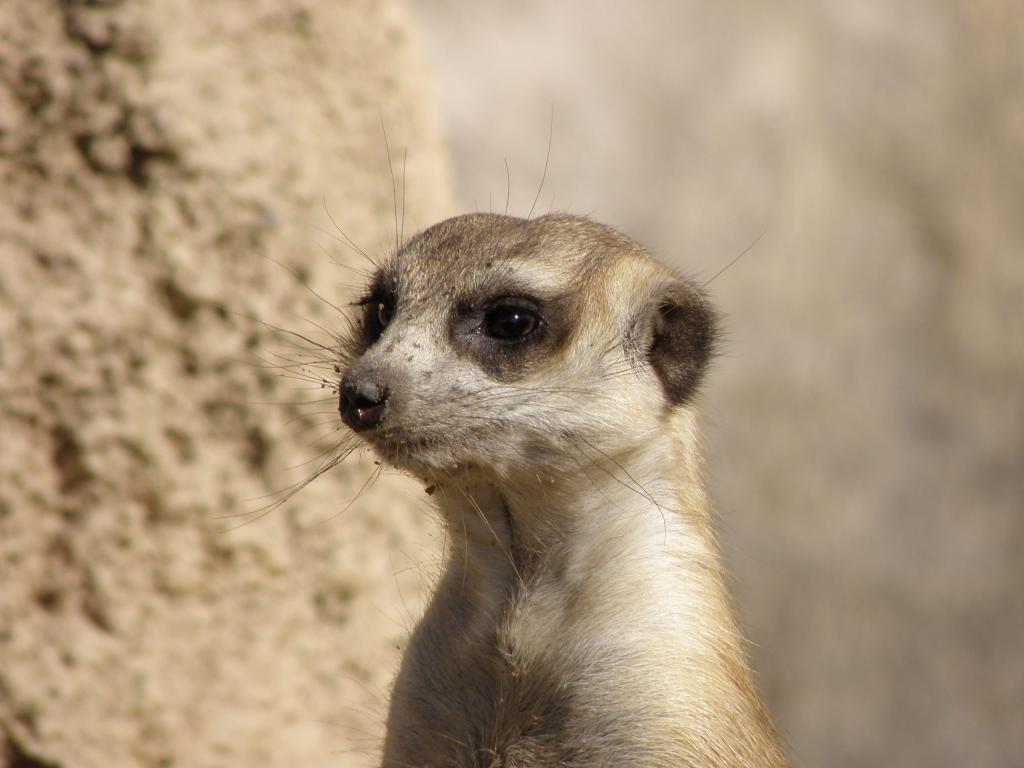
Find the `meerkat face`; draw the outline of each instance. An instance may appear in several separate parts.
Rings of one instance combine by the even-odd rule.
[[[542,468],[557,471],[577,465],[582,457],[644,444],[674,409],[688,406],[710,356],[714,335],[713,313],[697,289],[650,259],[638,245],[611,229],[578,217],[550,216],[532,220],[477,214],[444,221],[417,236],[377,273],[360,303],[363,315],[351,345],[351,363],[341,378],[339,407],[343,421],[391,464],[422,474],[474,470],[505,477]]]

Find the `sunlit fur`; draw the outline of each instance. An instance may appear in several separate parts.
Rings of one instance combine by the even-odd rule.
[[[387,768],[422,766],[784,766],[771,722],[756,697],[721,575],[702,478],[693,392],[670,403],[672,390],[650,362],[666,297],[688,296],[682,323],[711,322],[711,311],[697,289],[654,261],[636,244],[609,228],[578,217],[550,216],[528,221],[493,215],[474,215],[445,221],[414,238],[377,274],[366,298],[394,300],[393,316],[378,339],[362,338],[354,329],[344,376],[372,376],[390,389],[386,415],[379,427],[361,434],[386,461],[419,477],[432,491],[447,531],[446,566],[426,614],[414,631],[393,691],[383,761]],[[545,342],[506,363],[486,359],[452,331],[454,319],[489,297],[508,294],[537,296],[552,312]],[[680,371],[702,370],[706,360],[679,361]]]

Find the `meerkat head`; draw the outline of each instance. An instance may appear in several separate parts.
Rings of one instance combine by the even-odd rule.
[[[385,461],[420,474],[479,471],[497,479],[578,465],[581,447],[616,453],[646,444],[676,410],[689,406],[708,363],[715,337],[713,312],[697,288],[651,259],[637,244],[612,229],[583,218],[559,215],[526,220],[496,215],[475,214],[447,220],[417,235],[377,272],[361,301],[363,318],[354,328],[350,361],[340,380],[340,414],[345,424],[369,442]]]

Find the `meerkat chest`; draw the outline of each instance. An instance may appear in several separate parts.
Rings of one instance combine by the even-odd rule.
[[[392,697],[392,718],[403,727],[389,732],[389,749],[409,764],[429,766],[580,766],[625,765],[625,754],[636,760],[653,742],[646,724],[659,720],[649,704],[652,692],[665,685],[664,675],[650,659],[664,656],[659,639],[662,635],[649,601],[633,589],[634,604],[623,597],[618,608],[605,591],[568,587],[564,576],[549,575],[523,583],[515,582],[496,611],[492,602],[473,599],[477,593],[453,582],[438,591],[434,605],[415,632]],[[421,755],[438,756],[430,762],[421,762]]]
[[[549,636],[546,650],[519,632],[536,619],[529,604],[520,604],[486,633],[453,637],[451,625],[436,625],[437,635],[426,620],[417,631],[392,696],[392,719],[402,727],[389,730],[384,766],[478,766],[482,768],[522,768],[620,766],[644,752],[646,741],[632,716],[611,717],[622,708],[614,692],[630,689],[631,681],[619,679],[618,671],[636,666],[642,652],[628,653],[609,644],[600,649],[593,639],[573,631],[561,636]],[[637,702],[636,694],[626,698]]]

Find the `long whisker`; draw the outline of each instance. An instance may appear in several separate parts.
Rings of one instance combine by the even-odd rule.
[[[534,200],[528,215],[526,219],[531,219],[535,208],[542,192],[548,169],[550,159],[553,136],[554,120],[554,106],[552,103],[551,107],[549,127],[549,134],[546,154],[542,177]]]
[[[360,487],[356,494],[345,504],[343,508],[323,521],[323,525],[339,517],[349,510],[355,502],[359,500],[382,474],[384,465],[379,463]]]
[[[768,230],[767,226],[751,244],[746,247],[743,251],[719,270],[709,279],[698,287],[703,290],[722,274],[728,270],[756,247],[758,243],[762,240]]]
[[[319,300],[340,314],[344,315],[345,313],[342,309],[324,297],[313,288],[295,271],[280,261],[268,255],[264,254],[264,258],[275,264],[287,272],[304,288]]]
[[[525,586],[522,576],[518,569],[510,551],[505,546],[495,531],[490,522],[477,501],[466,492],[462,487],[457,488],[475,511],[494,539],[495,543],[501,548],[510,565],[515,573],[520,586]]]
[[[340,226],[331,213],[327,204],[326,197],[323,197],[323,205],[325,213],[332,224],[336,228],[343,239],[343,242],[368,261],[375,266],[378,266],[372,257],[364,250],[357,245]]]
[[[506,200],[504,214],[506,217],[508,214],[510,200],[511,180],[508,159],[506,156],[504,159],[504,164],[506,172]]]
[[[393,191],[394,220],[396,241],[395,248],[396,254],[401,248],[401,244],[399,226],[397,188],[390,150],[389,144],[382,111],[379,112],[380,121],[385,147],[387,160]]]
[[[408,147],[403,151],[402,174],[402,203],[401,224],[399,232],[399,247],[405,242],[404,237],[404,231],[406,207],[406,175],[407,167]]]
[[[229,532],[260,519],[281,507],[302,490],[322,475],[342,462],[349,452],[347,451],[333,458],[324,465],[316,470],[305,479],[295,484],[285,491],[282,497],[263,507],[248,513],[237,513],[215,516],[215,519],[223,519],[247,516],[251,518],[237,525],[226,528],[223,533]]]
[[[295,331],[278,326],[262,320],[254,316],[242,313],[232,312],[232,314],[239,316],[280,333],[297,338],[312,346],[327,352],[331,351],[333,348],[317,342]]]

